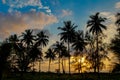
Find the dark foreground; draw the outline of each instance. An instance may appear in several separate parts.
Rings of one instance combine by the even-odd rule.
[[[43,73],[24,73],[23,78],[23,80],[120,80],[120,73],[110,73],[112,74],[108,73],[100,73],[98,77],[98,74],[92,73],[77,74],[73,74],[69,75],[70,74],[64,74],[50,73],[45,73],[41,72]],[[3,80],[21,80],[20,74],[18,73],[9,73],[9,75],[3,75]]]

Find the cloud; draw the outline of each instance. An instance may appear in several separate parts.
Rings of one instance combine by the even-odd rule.
[[[111,39],[115,37],[113,36],[115,36],[117,27],[115,25],[115,21],[116,19],[114,13],[110,12],[101,12],[101,16],[105,17],[106,18],[108,19],[106,20],[107,24],[106,22],[107,30],[104,31],[104,34],[107,35],[107,39],[106,37],[105,42],[110,43]]]
[[[72,11],[68,10],[62,10],[62,14],[61,17],[69,16],[72,15]]]
[[[6,2],[6,0],[2,0],[2,3],[5,4]]]
[[[42,0],[2,0],[3,3],[9,6],[8,12],[10,13],[13,12],[17,11],[24,8],[29,7],[28,10],[30,9],[30,12],[32,8],[35,7],[34,10],[36,11],[40,11],[41,9],[45,9],[45,11],[49,14],[51,14],[51,10],[48,6],[44,6],[41,1]],[[47,8],[46,9],[46,7],[47,7]]]
[[[5,15],[4,14],[0,14],[0,29],[1,35],[0,33],[0,38],[4,38],[3,39],[7,37],[11,34],[14,33],[18,33],[18,34],[22,32],[26,29],[32,28],[33,29],[37,28],[38,29],[42,29],[46,26],[57,22],[57,18],[53,15],[49,15],[42,12],[37,13],[33,12],[25,13],[23,14],[19,12],[16,12],[16,14],[15,12],[13,16],[13,14],[9,14]]]
[[[120,9],[120,2],[117,2],[115,5],[116,10],[117,9]]]

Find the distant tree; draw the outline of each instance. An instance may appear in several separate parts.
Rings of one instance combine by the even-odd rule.
[[[105,29],[107,29],[105,25],[101,24],[104,22],[105,22],[106,18],[101,17],[100,18],[99,13],[98,11],[95,15],[91,15],[90,18],[90,19],[87,23],[87,27],[88,27],[90,32],[92,32],[92,33],[96,38],[96,52],[95,50],[96,56],[95,54],[96,58],[96,62],[95,60],[96,67],[95,67],[98,71],[99,73],[99,65],[96,64],[99,63],[99,49],[98,42],[99,34],[101,34],[103,29],[107,30]],[[96,73],[96,70],[95,71]]]
[[[55,59],[55,54],[53,50],[54,49],[49,48],[47,52],[46,51],[45,55],[46,53],[45,58],[49,59],[49,63],[48,72],[50,72],[50,65],[51,61]]]
[[[69,75],[70,73],[70,43],[72,43],[75,36],[75,29],[77,26],[71,23],[73,22],[70,21],[66,21],[65,20],[64,25],[63,27],[58,27],[58,29],[59,29],[63,32],[59,33],[59,34],[61,38],[59,39],[62,41],[66,42],[68,44],[68,48],[69,60]]]

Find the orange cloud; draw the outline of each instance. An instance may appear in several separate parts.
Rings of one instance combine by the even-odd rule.
[[[0,33],[1,31],[0,38],[1,38],[3,39],[7,37],[11,34],[14,33],[18,33],[18,34],[22,32],[26,29],[32,28],[33,29],[37,28],[38,29],[42,29],[46,26],[57,22],[57,18],[53,15],[49,15],[42,12],[37,13],[33,12],[21,14],[22,13],[15,12],[17,13],[11,14],[6,14],[8,15],[0,14]]]

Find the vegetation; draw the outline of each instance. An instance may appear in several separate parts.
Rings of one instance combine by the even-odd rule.
[[[45,80],[57,80],[55,79],[62,80],[87,80],[85,79],[92,80],[97,80],[98,78],[101,80],[120,80],[119,75],[119,73],[100,73],[102,69],[104,68],[104,61],[102,61],[106,59],[110,60],[108,56],[108,49],[113,52],[117,55],[118,61],[113,68],[112,72],[119,72],[120,70],[120,13],[116,14],[116,18],[117,34],[116,34],[114,39],[112,39],[110,45],[103,42],[102,42],[106,37],[106,35],[104,35],[103,30],[106,30],[107,28],[103,22],[107,21],[106,18],[101,17],[99,12],[98,11],[95,15],[91,15],[90,18],[87,23],[87,31],[85,32],[82,30],[76,30],[77,26],[70,21],[64,21],[64,26],[58,28],[61,32],[57,35],[60,35],[60,41],[58,41],[50,46],[46,52],[43,51],[43,47],[44,48],[48,45],[49,41],[49,36],[48,32],[44,30],[40,30],[38,33],[34,33],[34,30],[29,29],[24,31],[21,35],[14,34],[9,37],[4,41],[2,43],[0,46],[0,80],[4,79],[5,80],[36,80],[40,79]],[[41,72],[41,61],[45,59],[45,58],[48,59],[48,72],[45,73]],[[51,73],[51,62],[55,60],[58,60],[58,69],[57,73]],[[68,58],[68,62],[69,76],[66,72],[64,63],[66,58]],[[77,69],[79,74],[71,74],[71,65],[73,65],[76,71]],[[35,69],[35,62],[39,62],[39,74]],[[94,74],[97,72],[101,75],[96,77],[97,74]],[[75,58],[72,62],[71,57],[75,56],[73,57]],[[61,70],[60,65],[62,65],[62,74],[60,68]],[[32,73],[33,74],[35,75],[33,77]],[[85,70],[82,69],[85,68]],[[92,72],[94,71],[95,73]]]

